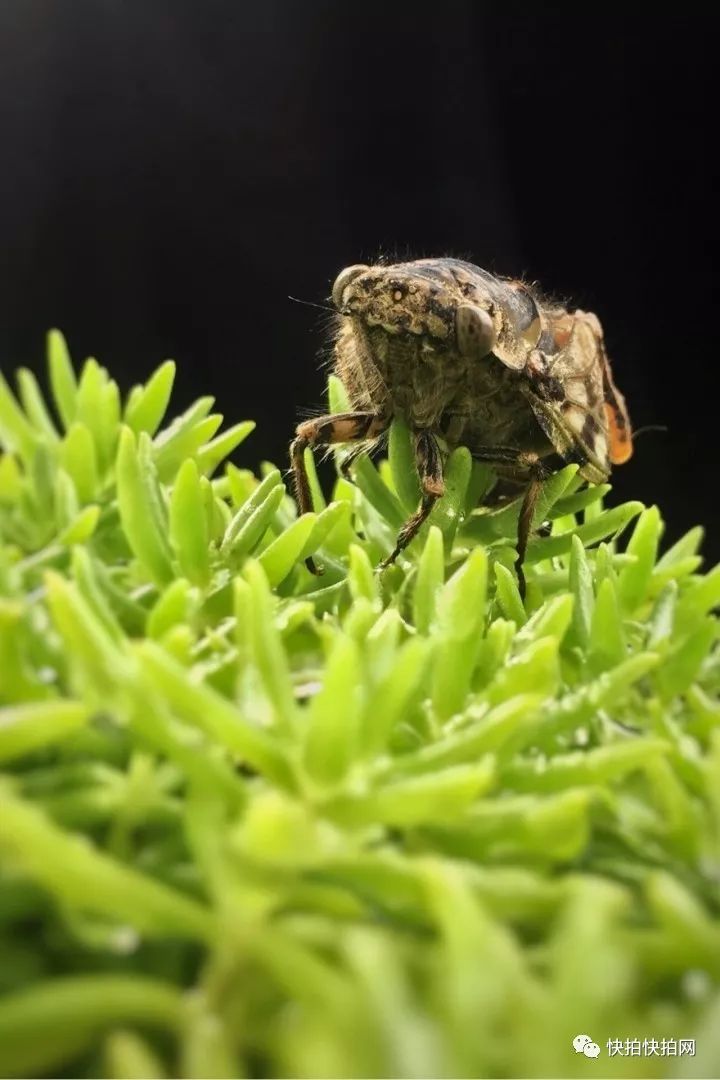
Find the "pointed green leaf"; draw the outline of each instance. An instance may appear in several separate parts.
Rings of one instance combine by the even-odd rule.
[[[123,528],[134,554],[154,581],[162,586],[172,580],[171,551],[166,533],[158,521],[157,502],[153,492],[148,459],[141,463],[139,451],[133,433],[125,426],[121,435],[116,466],[118,501]]]
[[[389,433],[388,456],[395,490],[408,516],[415,513],[420,503],[421,493],[417,470],[415,448],[408,426],[403,420],[396,418],[392,421]]]
[[[481,636],[485,617],[488,569],[488,560],[485,550],[479,547],[472,551],[467,559],[442,588],[438,596],[437,605],[437,633],[448,640],[463,641],[474,635]]]
[[[136,645],[136,652],[144,671],[152,684],[162,695],[168,706],[184,721],[199,728],[218,744],[249,764],[284,788],[292,787],[292,775],[279,741],[270,733],[255,726],[246,719],[234,705],[208,686],[193,681],[184,668],[155,642],[146,641]]]
[[[32,459],[39,437],[20,408],[4,376],[0,372],[0,445],[6,450],[15,452],[27,461]]]
[[[306,513],[286,529],[266,548],[259,554],[258,559],[273,587],[282,582],[300,560],[318,520],[318,514]]]
[[[254,489],[244,500],[227,527],[221,546],[221,552],[225,553],[235,545],[237,539],[256,510],[264,503],[268,496],[277,485],[281,485],[281,475],[279,470],[273,469]],[[281,493],[284,494],[284,486]]]
[[[569,568],[569,585],[574,598],[572,629],[572,640],[585,649],[589,640],[593,609],[595,601],[593,591],[592,574],[585,550],[579,538],[575,534],[571,541],[571,546]]]
[[[435,617],[438,592],[444,583],[445,568],[444,563],[444,548],[442,531],[436,526],[430,526],[423,550],[420,556],[413,591],[413,616],[417,630],[421,633],[428,633]]]
[[[578,513],[590,506],[599,503],[611,489],[611,484],[591,484],[569,495],[562,496],[549,508],[546,516],[552,520],[568,515],[573,515]]]
[[[703,662],[709,654],[713,645],[720,637],[720,627],[715,619],[707,617],[665,657],[656,677],[663,700],[668,701],[687,690],[694,681]]]
[[[8,761],[60,741],[84,727],[90,716],[90,709],[86,704],[76,701],[54,701],[37,702],[0,708],[0,762]]]
[[[649,634],[648,639],[648,648],[653,648],[671,639],[674,627],[675,610],[677,601],[678,587],[676,581],[670,581],[658,596],[648,621]]]
[[[29,875],[68,903],[78,908],[122,919],[150,934],[164,936],[178,935],[192,940],[209,941],[214,936],[211,912],[196,901],[120,862],[90,844],[86,838],[63,831],[33,807],[21,800],[0,791],[0,846],[21,863]]]
[[[94,1052],[99,1036],[113,1024],[143,1024],[170,1034],[180,1030],[184,1019],[184,1009],[179,990],[168,982],[143,976],[112,973],[55,977],[40,981],[4,996],[0,1005],[0,1071],[7,1076],[60,1075],[69,1061]],[[151,1073],[142,1071],[138,1076],[149,1077]]]
[[[74,482],[79,500],[83,504],[93,501],[96,497],[99,485],[97,454],[93,438],[87,426],[80,422],[72,422],[61,444],[60,457],[63,466]]]
[[[191,614],[193,599],[190,583],[186,579],[178,578],[171,583],[163,592],[154,605],[148,616],[146,632],[148,637],[160,641],[168,631],[178,625],[184,625],[188,620]]]
[[[209,540],[205,501],[201,487],[197,464],[191,459],[187,459],[180,468],[173,485],[169,508],[169,536],[183,574],[191,581],[202,586],[208,583],[210,575]]]
[[[556,556],[566,554],[572,547],[572,535],[576,535],[586,548],[605,538],[619,534],[635,516],[636,517],[645,508],[641,502],[629,502],[614,508],[604,511],[597,517],[577,528],[574,534],[563,534],[533,539],[528,546],[527,561],[533,563]]]
[[[95,532],[100,516],[100,507],[96,505],[91,505],[83,508],[71,522],[58,535],[58,542],[66,547],[86,543]]]
[[[670,752],[670,744],[657,738],[640,736],[635,738],[613,743],[583,752],[559,754],[548,760],[542,756],[509,764],[503,771],[503,779],[508,786],[520,791],[551,791],[577,785],[601,785],[624,776],[628,773],[643,769],[647,762]]]
[[[367,456],[361,455],[352,466],[352,474],[354,482],[368,501],[395,531],[399,530],[406,520],[407,516],[399,499],[383,482],[378,471]]]
[[[657,556],[663,525],[657,506],[645,509],[638,519],[627,547],[627,554],[632,555],[635,561],[624,566],[618,579],[618,598],[625,611],[633,613],[646,596]]]
[[[348,771],[357,751],[360,734],[360,723],[364,701],[359,650],[357,644],[350,637],[338,637],[325,667],[322,688],[313,698],[308,714],[304,740],[303,759],[306,772],[318,785],[331,786],[340,782]]]
[[[67,431],[76,418],[77,400],[77,382],[64,337],[59,330],[51,330],[47,336],[47,355],[49,380],[55,406],[64,427]]]
[[[144,387],[137,387],[128,401],[123,420],[137,436],[142,430],[153,436],[156,432],[165,414],[171,395],[176,372],[175,361],[167,360],[157,368]]]
[[[545,637],[555,637],[559,641],[563,640],[569,628],[574,608],[574,596],[567,594],[563,594],[549,600],[533,614],[518,633],[517,640],[518,645]]]
[[[493,760],[485,757],[480,762],[455,766],[431,773],[400,780],[361,795],[340,796],[325,805],[325,813],[333,820],[351,828],[380,823],[405,827],[457,817],[491,788],[494,778]]]
[[[369,601],[375,606],[379,606],[379,583],[367,554],[363,548],[354,543],[349,550],[348,583],[352,597],[356,601],[363,597]]]
[[[351,403],[344,386],[341,380],[335,375],[331,374],[328,379],[328,392],[329,412],[333,414],[341,412],[346,412],[351,410]]]
[[[44,400],[37,380],[33,372],[25,368],[20,368],[17,373],[18,386],[23,407],[31,423],[37,432],[51,443],[56,442],[59,436]]]
[[[221,553],[230,558],[236,566],[254,551],[272,522],[284,497],[284,488],[278,484],[273,484],[264,500],[247,516],[246,511],[250,509],[250,499],[229,524],[221,545]]]
[[[494,569],[496,584],[496,599],[501,612],[504,617],[515,622],[517,627],[522,627],[527,618],[515,576],[501,562],[495,562]]]
[[[415,638],[406,642],[393,656],[390,670],[371,693],[366,709],[359,739],[366,755],[380,754],[385,748],[397,726],[405,719],[420,692],[428,674],[427,663],[430,653],[430,644],[423,639]]]
[[[600,586],[592,618],[589,643],[589,660],[591,670],[596,673],[614,668],[625,658],[627,650],[622,625],[620,607],[614,583],[607,577]]]
[[[224,432],[201,447],[196,456],[199,469],[205,476],[211,476],[222,462],[254,431],[256,424],[252,421],[246,421],[234,425]]]
[[[279,729],[290,730],[295,724],[295,703],[289,668],[280,633],[275,623],[276,601],[271,592],[267,576],[259,562],[249,560],[243,570],[243,574],[250,587],[249,628],[253,662],[260,674],[265,691],[275,710],[275,723]]]
[[[445,493],[434,506],[428,519],[431,525],[437,526],[442,532],[446,549],[451,550],[457,530],[463,518],[468,488],[472,471],[472,460],[469,450],[465,447],[457,447],[450,455],[444,467],[444,477]]]

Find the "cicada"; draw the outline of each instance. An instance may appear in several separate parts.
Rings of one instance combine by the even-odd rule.
[[[421,492],[421,503],[399,532],[394,549],[381,565],[391,564],[414,537],[444,491],[443,460],[447,451],[464,444],[475,459],[490,464],[500,478],[525,486],[518,522],[517,569],[521,593],[525,592],[523,564],[541,483],[555,463],[577,463],[581,477],[594,484],[607,480],[612,466],[627,461],[632,452],[632,431],[624,398],[615,386],[599,320],[594,314],[546,300],[533,284],[494,275],[467,262],[445,257],[393,264],[353,265],[343,270],[333,283],[332,302],[337,313],[332,363],[347,392],[352,411],[316,417],[299,424],[290,450],[297,500],[302,513],[311,509],[310,490],[304,462],[304,449],[351,442],[357,446],[344,462],[346,469],[358,453],[369,451],[382,438],[394,416],[403,418],[412,432]]]

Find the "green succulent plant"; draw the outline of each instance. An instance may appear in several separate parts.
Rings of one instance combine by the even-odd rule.
[[[386,461],[357,460],[353,484],[339,476],[327,504],[309,460],[316,512],[299,517],[280,469],[264,463],[260,476],[225,461],[255,426],[245,421],[225,430],[208,396],[163,428],[176,368],[168,361],[122,402],[118,386],[93,359],[76,376],[60,333],[48,341],[50,408],[30,370],[19,371],[17,397],[0,376],[0,1071],[6,1076],[213,1077],[711,1076],[720,1068],[720,730],[719,569],[702,571],[699,527],[660,553],[663,525],[659,510],[636,502],[604,508],[608,486],[582,487],[574,465],[553,474],[544,486],[527,560],[528,596],[522,602],[512,567],[519,501],[482,508],[492,474],[460,447],[446,463],[447,493],[395,567],[374,572],[419,496],[407,429],[394,423]],[[694,1057],[608,1052],[608,1040],[695,1038]],[[571,1040],[585,1031],[601,1046],[601,1065],[575,1053]],[[330,408],[343,409],[343,386],[330,379]],[[325,569],[318,579],[303,564],[311,553]]]

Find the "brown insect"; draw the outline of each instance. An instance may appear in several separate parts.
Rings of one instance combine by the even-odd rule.
[[[359,444],[343,465],[345,471],[357,455],[372,448],[395,416],[402,416],[413,431],[422,496],[418,509],[400,530],[394,550],[381,566],[391,564],[414,537],[444,490],[440,439],[448,450],[465,444],[475,459],[491,464],[500,478],[527,484],[518,523],[517,570],[521,593],[525,592],[523,563],[538,495],[551,457],[578,464],[581,477],[594,484],[606,480],[612,465],[626,462],[632,453],[631,428],[625,402],[613,381],[600,323],[595,314],[566,308],[542,298],[534,287],[518,280],[501,278],[464,261],[442,257],[389,265],[354,265],[343,270],[335,281],[331,296],[338,313],[333,367],[346,389],[353,411],[318,417],[299,424],[290,450],[297,498],[302,513],[312,508],[303,450],[350,442]],[[312,559],[307,567],[318,572]]]

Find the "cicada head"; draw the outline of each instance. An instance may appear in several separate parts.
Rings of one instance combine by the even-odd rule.
[[[425,259],[401,264],[347,267],[337,278],[332,289],[333,302],[341,315],[358,318],[369,328],[380,327],[388,335],[413,335],[472,359],[480,360],[493,355],[508,367],[519,370],[524,367],[529,353],[539,340],[542,330],[540,310],[534,296],[522,282],[502,280],[466,262],[453,259]]]

